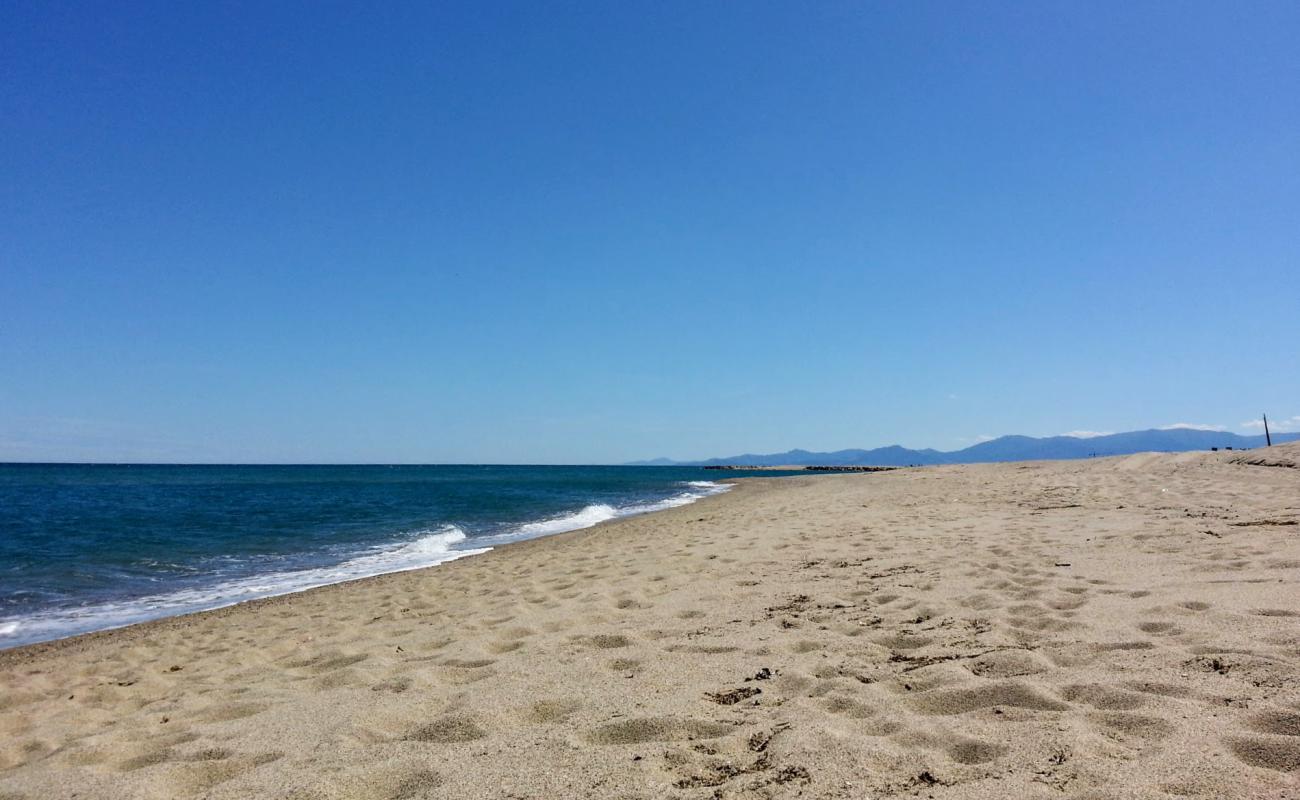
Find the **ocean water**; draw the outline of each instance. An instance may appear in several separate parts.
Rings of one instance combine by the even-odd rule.
[[[668,467],[393,466],[197,466],[0,464],[0,649],[379,574],[431,566],[482,552],[508,542],[588,527],[610,519],[686,504],[729,488],[719,480],[759,473]]]

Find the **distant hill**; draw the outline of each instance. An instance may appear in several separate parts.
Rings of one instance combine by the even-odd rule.
[[[895,466],[1067,459],[1123,455],[1141,452],[1180,452],[1220,448],[1247,449],[1265,446],[1265,436],[1244,436],[1232,433],[1181,428],[1126,432],[1087,438],[1060,436],[1039,438],[1014,435],[1004,436],[960,450],[945,452],[932,449],[914,450],[895,445],[868,450],[850,449],[828,452],[815,452],[799,449],[773,454],[748,454],[698,461],[675,461],[665,458],[634,462],[631,466],[812,465],[846,465]],[[1300,440],[1300,433],[1273,434],[1274,444]]]

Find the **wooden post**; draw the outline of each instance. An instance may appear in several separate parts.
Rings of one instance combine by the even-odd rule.
[[[1269,432],[1266,412],[1263,416],[1264,427],[1266,435],[1266,446],[1271,447],[1271,436]]]

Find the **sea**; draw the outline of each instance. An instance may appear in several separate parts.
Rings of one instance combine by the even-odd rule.
[[[429,567],[482,553],[511,542],[590,527],[605,521],[684,505],[727,490],[730,478],[787,474],[679,467],[439,465],[435,466],[271,466],[0,464],[0,649],[246,601],[379,574]]]

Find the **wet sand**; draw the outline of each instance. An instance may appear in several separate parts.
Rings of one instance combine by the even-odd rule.
[[[734,491],[689,506],[511,546],[427,570],[389,575],[216,611],[0,653],[0,798],[613,798],[1039,798],[1300,797],[1300,468],[1300,443],[1249,453],[1146,455],[1088,461],[921,468],[866,474],[744,480]]]

